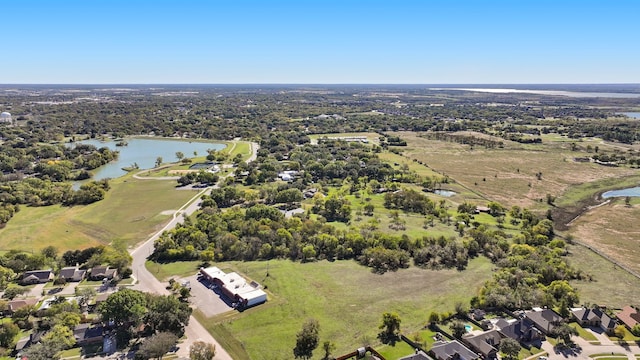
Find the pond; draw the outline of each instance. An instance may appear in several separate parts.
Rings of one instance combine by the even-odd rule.
[[[169,162],[177,161],[176,153],[181,152],[187,157],[194,157],[194,152],[199,156],[206,155],[208,149],[220,150],[226,148],[224,144],[210,142],[175,140],[160,138],[131,138],[126,140],[127,146],[116,146],[116,141],[104,141],[93,139],[80,141],[79,143],[94,145],[98,148],[107,147],[110,149],[119,151],[118,159],[92,171],[93,176],[92,180],[99,180],[107,178],[116,178],[128,173],[121,168],[131,167],[134,163],[138,165],[140,169],[147,169],[154,168],[157,157],[162,157],[164,163]],[[74,143],[69,143],[68,146],[74,146]]]
[[[640,197],[640,187],[632,187],[634,188],[630,188],[618,190],[608,191],[602,194],[602,198],[623,197]]]
[[[438,189],[433,191],[435,194],[446,197],[450,197],[456,195],[456,192],[449,190],[444,190]]]

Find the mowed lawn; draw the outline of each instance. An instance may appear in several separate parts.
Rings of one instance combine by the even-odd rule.
[[[415,267],[379,275],[353,261],[302,263],[283,260],[264,262],[231,262],[214,264],[222,269],[235,270],[266,286],[270,296],[267,303],[240,313],[235,312],[204,320],[201,314],[197,314],[204,324],[215,336],[222,339],[234,359],[283,359],[292,358],[292,350],[295,344],[295,336],[307,319],[316,318],[320,325],[320,341],[330,340],[337,345],[336,355],[350,352],[365,344],[380,345],[376,337],[383,312],[396,311],[402,320],[401,329],[408,334],[416,331],[426,324],[430,311],[454,311],[456,301],[467,304],[484,282],[490,278],[493,265],[485,258],[478,258],[471,261],[466,271],[447,270],[437,271],[419,269]],[[315,360],[322,356],[319,348],[314,355]],[[249,355],[243,354],[243,347]]]
[[[195,191],[175,189],[176,181],[137,180],[128,175],[111,181],[111,189],[102,201],[85,206],[64,207],[59,205],[46,207],[23,207],[8,223],[6,227],[0,230],[0,250],[18,249],[23,250],[37,250],[52,245],[63,251],[71,249],[81,249],[101,244],[123,243],[130,246],[146,239],[165,224],[171,217],[169,213],[161,214],[168,210],[176,210],[195,195]]]

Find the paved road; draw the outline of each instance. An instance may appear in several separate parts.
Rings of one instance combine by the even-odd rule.
[[[551,343],[547,341],[543,342],[542,349],[548,353],[548,360],[591,359],[591,355],[600,354],[625,354],[629,360],[636,360],[635,354],[640,354],[640,348],[636,345],[623,346],[610,340],[609,338],[602,334],[587,330],[594,334],[602,344],[592,344],[585,340],[577,336],[573,336],[572,339],[577,346],[573,349],[559,350],[555,349]],[[532,356],[526,360],[536,360],[538,356]]]
[[[199,209],[200,199],[203,195],[210,193],[212,188],[206,188],[194,196],[184,205],[174,213],[171,221],[160,230],[152,236],[145,242],[130,252],[133,259],[132,264],[133,275],[137,281],[133,288],[142,291],[165,295],[170,293],[166,288],[166,284],[161,283],[146,269],[145,264],[148,256],[151,255],[154,249],[154,243],[164,231],[172,229],[178,224],[184,222],[184,216],[188,216]],[[193,342],[200,340],[205,342],[214,344],[216,347],[216,354],[215,359],[220,360],[232,360],[231,356],[222,347],[200,323],[191,315],[189,324],[185,329],[186,339],[180,344],[180,348],[177,352],[178,356],[188,358],[189,354],[189,348]],[[252,155],[245,161],[248,163],[256,159],[259,146],[257,143],[251,142]]]
[[[184,222],[184,216],[190,215],[199,208],[199,198],[203,195],[208,193],[212,190],[210,188],[202,191],[196,195],[186,204],[174,214],[172,220],[162,229],[155,234],[144,243],[132,251],[131,255],[133,259],[132,266],[133,274],[137,281],[133,288],[142,291],[165,295],[171,294],[166,288],[166,284],[160,282],[146,269],[145,264],[147,257],[153,252],[155,240],[165,231],[173,228],[179,223]],[[193,342],[199,340],[216,345],[216,354],[215,359],[224,360],[232,360],[231,356],[222,347],[198,321],[192,315],[189,324],[185,329],[186,338],[180,345],[177,356],[189,358],[189,348]]]

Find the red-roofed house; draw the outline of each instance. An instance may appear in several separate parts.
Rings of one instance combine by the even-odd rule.
[[[630,330],[636,325],[640,323],[640,314],[637,309],[630,306],[624,306],[621,312],[616,315],[619,320]]]

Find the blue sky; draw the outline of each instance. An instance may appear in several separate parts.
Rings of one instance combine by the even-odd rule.
[[[281,1],[215,0],[192,1],[100,0],[65,1],[3,0],[0,7],[0,43],[4,54],[0,58],[0,83],[413,83],[429,84],[446,83],[640,83],[640,0],[599,1],[527,0],[496,1],[486,0],[390,0],[386,1],[314,0]]]

